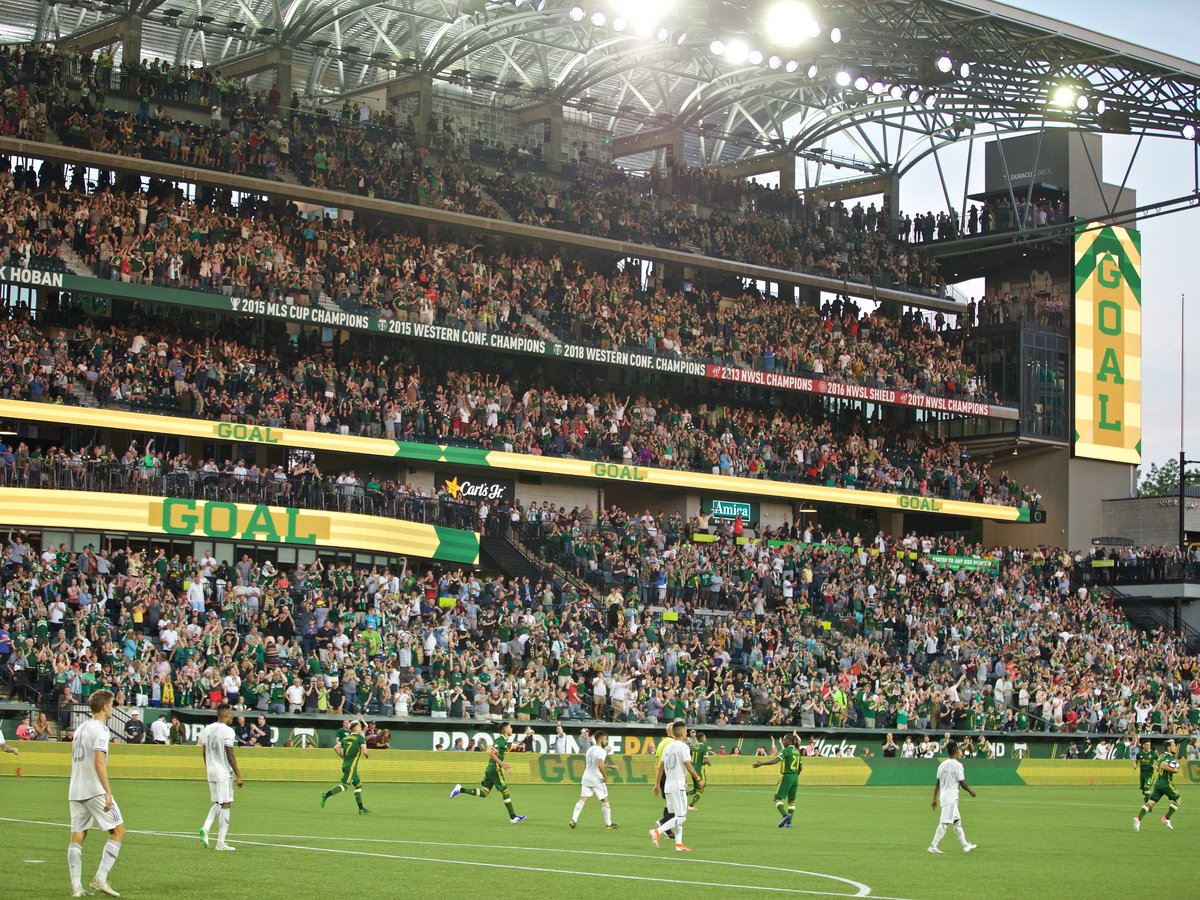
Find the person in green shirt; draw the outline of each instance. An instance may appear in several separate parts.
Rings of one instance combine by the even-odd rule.
[[[695,742],[691,748],[691,754],[693,767],[700,776],[700,780],[693,779],[692,790],[689,797],[689,808],[694,811],[703,792],[704,776],[703,768],[710,765],[709,756],[711,751],[706,742],[706,735],[702,733],[696,733]]]
[[[355,798],[359,814],[369,814],[370,810],[364,807],[362,799],[362,789],[358,771],[359,759],[369,757],[363,732],[364,728],[362,720],[355,720],[350,727],[350,732],[342,736],[334,747],[335,751],[342,761],[342,773],[338,784],[321,795],[321,807],[324,808],[326,801],[335,794],[344,793],[349,785],[353,785]]]
[[[525,816],[516,814],[512,802],[506,775],[511,772],[511,765],[504,761],[511,744],[513,729],[510,723],[502,722],[499,727],[499,735],[488,749],[489,761],[479,787],[464,789],[461,784],[456,784],[450,794],[451,799],[460,795],[468,795],[482,798],[488,796],[493,788],[499,789],[511,824],[517,824],[525,820]]]
[[[1172,817],[1179,807],[1180,796],[1173,783],[1173,779],[1180,766],[1178,759],[1178,746],[1174,740],[1167,740],[1163,754],[1159,756],[1156,770],[1157,776],[1152,789],[1134,820],[1133,825],[1135,832],[1140,831],[1141,819],[1154,809],[1157,802],[1164,797],[1168,798],[1169,804],[1167,811],[1162,820],[1166,827],[1173,830]]]
[[[802,767],[798,735],[794,734],[784,736],[782,749],[773,757],[754,763],[752,768],[757,768],[778,763],[780,767],[781,777],[775,796],[775,805],[781,816],[778,828],[790,828],[795,809],[795,802],[798,786],[798,780]]]
[[[1139,772],[1139,785],[1144,801],[1148,799],[1154,783],[1158,754],[1153,750],[1149,738],[1144,738],[1141,743],[1141,750],[1135,764]]]

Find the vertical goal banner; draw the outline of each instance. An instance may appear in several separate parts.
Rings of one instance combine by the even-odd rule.
[[[1090,227],[1080,222],[1076,227],[1074,244],[1075,330],[1074,455],[1137,465],[1141,460],[1141,386],[1142,382],[1141,257],[1140,232],[1118,226]]]

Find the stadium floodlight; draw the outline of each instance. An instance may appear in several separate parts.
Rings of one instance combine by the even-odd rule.
[[[936,106],[937,100],[937,95],[931,91],[924,99],[924,104],[927,109],[932,109]]]
[[[726,49],[724,42],[718,39],[714,39],[710,44],[709,48],[711,53],[716,56],[720,56],[724,54]]]
[[[578,5],[572,7],[569,12],[569,17],[576,22],[581,22],[584,18],[586,14],[584,8]]]
[[[591,21],[594,27],[601,27],[606,23],[607,19],[606,14],[602,11],[597,11],[591,15]]]
[[[795,46],[803,42],[806,38],[814,36],[813,32],[814,26],[819,34],[819,28],[805,4],[796,0],[778,0],[767,9],[764,21],[765,31],[773,43],[783,46]]]
[[[835,80],[838,85],[842,87],[846,87],[849,86],[852,80],[850,73],[845,70],[841,70],[835,75]]]
[[[894,100],[901,100],[904,95],[904,89],[899,85],[893,85],[890,90],[890,97]]]
[[[782,59],[777,55],[771,55],[768,60],[768,65],[770,69],[774,70],[779,68],[782,63]]]
[[[661,27],[657,33],[657,38],[659,42],[666,42],[670,36],[669,31],[666,27]]]
[[[1068,85],[1062,85],[1053,90],[1051,97],[1051,103],[1055,106],[1064,109],[1069,109],[1074,106],[1076,99],[1076,93],[1074,89]]]
[[[948,56],[942,55],[936,61],[936,66],[939,71],[944,74],[949,74],[953,68],[953,60]]]
[[[913,105],[916,105],[921,98],[921,94],[919,90],[914,88],[909,90],[907,97],[908,102]]]
[[[876,81],[871,84],[871,93],[877,96],[882,95],[887,89],[885,84],[880,81]]]
[[[1183,137],[1188,140],[1195,140],[1197,136],[1197,128],[1195,124],[1189,123],[1182,127],[1181,132]]]
[[[676,46],[682,46],[686,41],[688,34],[685,30],[684,32],[680,32],[676,38]]]
[[[863,75],[858,75],[854,81],[854,87],[860,91],[866,91],[869,86],[869,79]]]
[[[1098,99],[1095,107],[1097,114],[1102,114],[1106,111],[1107,105],[1106,101],[1103,99]]]
[[[624,32],[627,26],[627,21],[623,18],[618,16],[613,19],[611,25],[613,30],[619,33]]]
[[[815,79],[819,72],[819,66],[815,63],[810,64],[807,70],[807,76],[811,79]]]
[[[1076,100],[1076,107],[1080,112],[1085,111],[1089,108],[1090,100],[1086,95],[1080,94]]]
[[[762,63],[764,56],[761,50],[753,49],[749,51],[747,58],[751,65],[759,65]]]
[[[971,65],[967,62],[963,62],[959,68],[959,74],[961,78],[968,78],[971,73]]]
[[[724,58],[734,65],[740,65],[746,61],[749,53],[749,48],[745,41],[738,39],[732,39],[726,45]]]
[[[839,44],[842,39],[842,29],[835,27],[830,30],[830,41],[835,44]]]

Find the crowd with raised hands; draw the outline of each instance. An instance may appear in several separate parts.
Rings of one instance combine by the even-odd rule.
[[[1040,500],[1035,490],[969,456],[953,441],[941,440],[918,428],[875,427],[863,422],[834,423],[799,410],[767,412],[714,399],[692,402],[595,390],[579,372],[562,380],[488,374],[374,359],[344,348],[335,355],[308,339],[299,347],[286,340],[247,342],[233,319],[202,335],[183,337],[179,326],[166,323],[143,329],[96,324],[77,316],[59,326],[43,326],[24,317],[0,320],[0,398],[71,402],[83,391],[99,403],[234,422],[432,443],[453,443],[526,454],[608,459],[629,464],[812,483],[836,487],[1030,507]]]
[[[985,549],[953,540],[878,535],[871,541],[814,526],[783,526],[739,542],[727,528],[706,529],[699,516],[685,521],[608,510],[593,520],[623,553],[640,543],[644,568],[683,565],[648,596],[635,583],[593,591],[562,583],[489,579],[469,570],[413,572],[320,563],[278,568],[268,560],[170,557],[130,548],[34,547],[19,533],[10,534],[0,565],[3,628],[11,649],[1,662],[23,687],[78,698],[104,686],[131,705],[202,707],[225,701],[248,710],[474,718],[478,720],[604,718],[643,722],[679,718],[695,723],[792,725],[803,729],[840,726],[908,730],[1194,733],[1200,723],[1200,676],[1196,659],[1173,634],[1137,632],[1103,593],[1083,577],[1090,557],[1057,550]],[[709,609],[703,593],[725,598],[720,612]],[[549,527],[561,531],[562,510]]]
[[[130,63],[113,79],[111,58],[29,45],[0,53],[0,80],[14,131],[39,140],[52,130],[67,144],[105,152],[175,161],[237,173],[272,177],[289,169],[305,184],[452,209],[495,218],[512,215],[523,221],[621,239],[689,248],[714,256],[822,274],[863,283],[934,293],[942,288],[935,263],[897,240],[899,226],[886,208],[806,203],[802,195],[724,179],[714,173],[677,168],[640,178],[578,165],[564,178],[514,175],[520,148],[501,154],[498,169],[488,172],[468,160],[472,141],[448,124],[419,143],[411,118],[401,122],[394,113],[376,114],[348,100],[331,115],[317,115],[312,102],[278,97],[278,91],[251,96],[244,86],[224,80],[217,69],[175,68],[160,60]],[[137,112],[108,110],[105,100],[109,88],[118,88],[139,98]],[[213,110],[182,121],[172,118],[162,101],[196,103]]]

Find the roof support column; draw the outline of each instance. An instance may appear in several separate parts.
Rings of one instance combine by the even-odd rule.
[[[542,147],[542,157],[552,171],[560,171],[564,160],[563,131],[563,107],[555,103],[543,103],[517,110],[518,124],[522,126],[543,124]]]

